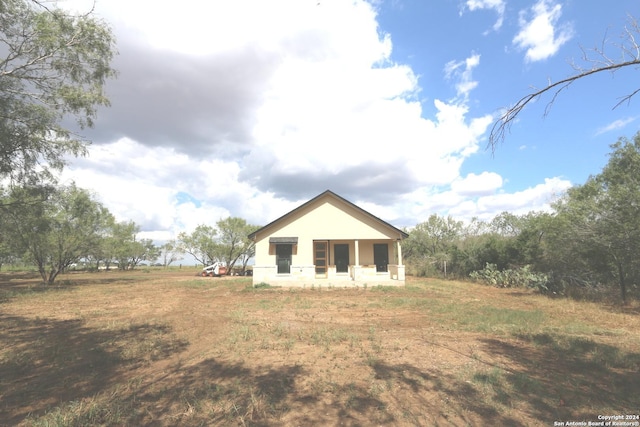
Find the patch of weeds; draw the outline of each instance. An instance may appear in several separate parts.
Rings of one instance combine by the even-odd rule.
[[[275,338],[289,340],[294,337],[290,326],[287,322],[281,322],[269,328],[269,331]]]
[[[312,300],[306,298],[302,299],[298,296],[296,296],[296,298],[294,302],[294,307],[297,309],[310,309],[314,306]]]
[[[137,424],[139,415],[137,402],[130,396],[136,394],[140,387],[140,381],[132,380],[127,384],[114,387],[108,391],[94,395],[94,396],[68,402],[52,409],[42,416],[28,416],[25,420],[26,424],[35,427],[105,425],[124,425]]]
[[[204,278],[199,280],[198,279],[180,282],[179,281],[179,286],[187,288],[193,288],[197,289],[208,288],[212,287],[212,282]]]
[[[269,284],[264,282],[261,282],[252,286],[254,287],[252,288],[257,289],[268,289],[273,287]]]
[[[295,340],[292,338],[291,338],[284,340],[282,343],[282,348],[287,351],[291,351],[293,348],[295,344]]]
[[[258,300],[258,304],[261,309],[266,310],[277,310],[282,309],[284,305],[281,301],[273,299],[263,299],[259,301]]]
[[[499,386],[502,384],[504,377],[503,371],[497,368],[491,369],[493,370],[479,372],[474,374],[472,378],[474,383],[485,385],[493,387]]]
[[[525,373],[518,372],[513,374],[509,375],[509,379],[513,387],[518,393],[522,393],[526,395],[540,395],[544,393],[545,387],[541,382],[531,377]]]
[[[246,311],[242,310],[235,310],[230,314],[231,320],[235,323],[244,323],[247,317]]]
[[[480,390],[485,397],[486,403],[493,402],[496,404],[508,404],[510,400],[510,390],[506,387],[505,372],[498,368],[494,368],[488,371],[483,371],[475,373],[472,377],[472,383],[476,384],[480,386]]]
[[[233,329],[229,335],[229,339],[232,344],[235,344],[241,341],[245,341],[246,342],[252,340],[256,336],[256,332],[252,329],[250,325],[240,325]]]
[[[374,292],[391,293],[403,292],[404,291],[404,287],[399,286],[395,286],[375,285],[377,286],[373,286],[369,289]]]
[[[382,381],[374,381],[369,387],[368,392],[369,396],[375,399],[378,399],[382,393],[386,392],[386,387],[384,382]]]
[[[380,362],[380,359],[375,355],[370,352],[365,352],[365,362],[367,366],[373,367],[377,366]]]
[[[352,333],[348,335],[349,346],[351,349],[356,348],[362,348],[362,340],[361,338],[358,334]]]
[[[137,362],[143,361],[148,363],[159,360],[174,352],[178,351],[186,346],[188,342],[179,338],[171,332],[171,328],[167,325],[155,324],[132,324],[127,327],[121,329],[118,335],[119,339],[113,343],[116,347],[121,347],[120,356],[124,361]]]
[[[346,330],[341,328],[333,329],[325,327],[320,327],[322,328],[317,328],[312,331],[309,337],[312,344],[319,346],[324,346],[327,350],[333,344],[346,341],[349,335]]]
[[[346,398],[345,407],[350,408],[354,406],[357,401],[358,395],[358,390],[355,384],[353,383],[349,383],[342,387],[343,392],[346,394]]]
[[[376,327],[372,325],[370,326],[369,327],[369,334],[368,338],[370,341],[374,341],[376,337]]]
[[[537,334],[523,334],[515,335],[519,338],[533,343],[537,347],[546,348],[556,354],[560,355],[567,360],[572,360],[576,363],[580,363],[586,369],[622,369],[631,370],[636,372],[640,370],[640,353],[633,353],[622,351],[618,348],[611,345],[599,343],[591,339],[580,337],[575,337],[564,335],[544,333]]]
[[[461,310],[456,317],[459,325],[465,329],[480,332],[502,334],[512,334],[539,330],[545,319],[545,313],[539,310],[525,310],[500,308],[489,306],[485,306],[474,310]]]
[[[388,297],[383,300],[386,305],[390,307],[398,308],[402,307],[415,308],[430,308],[434,306],[434,301],[426,298],[408,297],[404,297],[390,298]]]
[[[259,348],[263,350],[267,350],[271,349],[272,345],[270,340],[269,339],[269,338],[263,336],[261,342],[259,346]]]

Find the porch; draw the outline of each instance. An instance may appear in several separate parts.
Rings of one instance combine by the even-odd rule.
[[[272,241],[273,247],[269,252],[275,255],[275,265],[254,265],[254,283],[266,282],[272,285],[294,287],[324,286],[351,287],[368,285],[373,286],[379,285],[402,286],[405,281],[405,267],[402,262],[402,253],[400,240],[327,240],[318,239],[305,242],[288,243]]]

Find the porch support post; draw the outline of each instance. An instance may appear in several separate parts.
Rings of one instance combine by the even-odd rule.
[[[355,260],[355,264],[353,268],[353,271],[352,280],[357,281],[360,279],[361,271],[359,255],[359,240],[355,240],[354,242]]]
[[[397,249],[398,261],[398,265],[403,265],[402,255],[401,240],[397,240]]]

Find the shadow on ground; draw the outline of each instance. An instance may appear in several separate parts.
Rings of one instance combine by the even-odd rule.
[[[109,276],[109,273],[87,273],[75,275],[69,274],[59,277],[53,285],[44,285],[41,277],[38,273],[22,272],[12,273],[0,273],[0,303],[5,302],[13,298],[24,295],[29,295],[41,293],[64,292],[71,290],[79,286],[116,284],[117,283],[128,284],[139,280],[135,277]]]
[[[19,424],[32,412],[32,420],[58,405],[75,424],[130,425],[331,425],[339,421],[345,425],[383,424],[406,425],[522,425],[522,420],[512,418],[504,408],[525,408],[531,419],[551,424],[554,420],[579,419],[596,420],[589,408],[608,409],[614,413],[628,413],[638,408],[640,392],[640,354],[624,352],[615,347],[580,338],[567,338],[546,334],[520,336],[517,341],[482,339],[485,353],[510,362],[507,371],[494,367],[476,371],[473,380],[408,364],[377,360],[368,365],[370,377],[352,382],[314,380],[313,368],[294,364],[275,365],[252,360],[250,364],[209,358],[187,367],[175,359],[155,376],[143,379],[138,369],[180,353],[189,344],[175,339],[169,327],[152,324],[135,324],[111,330],[92,330],[76,320],[64,321],[3,316],[0,321],[5,326],[0,333],[0,343],[11,343],[11,350],[0,359],[0,418],[10,425]],[[87,398],[97,403],[80,409],[72,403]],[[481,384],[491,384],[489,396],[482,390]]]
[[[484,339],[485,351],[504,360],[509,360],[509,366],[516,367],[499,378],[491,380],[495,401],[508,406],[523,402],[528,403],[533,418],[550,423],[555,420],[578,419],[597,421],[597,416],[605,409],[617,414],[632,413],[640,407],[640,353],[626,352],[614,346],[578,337],[566,337],[546,333],[516,336],[519,341],[506,341],[498,339]],[[488,379],[477,376],[479,381]]]
[[[82,320],[57,320],[0,315],[0,390],[0,420],[8,425],[15,425],[31,413],[42,414],[48,409],[66,402],[74,401],[103,391],[116,384],[128,370],[165,358],[184,349],[188,343],[176,338],[169,327],[164,325],[141,323],[99,330],[86,327]]]
[[[250,368],[242,363],[227,363],[214,359],[207,359],[191,367],[175,367],[164,376],[136,391],[136,400],[145,408],[123,422],[127,423],[167,425],[173,424],[188,425],[335,425],[339,422],[343,425],[437,425],[441,423],[448,425],[487,425],[518,426],[520,422],[495,410],[491,405],[483,404],[472,384],[452,377],[425,372],[412,365],[379,363],[372,366],[373,375],[379,383],[393,384],[393,389],[380,393],[372,389],[370,382],[333,383],[325,382],[318,386],[309,380],[310,371],[299,365],[270,366],[260,365]]]

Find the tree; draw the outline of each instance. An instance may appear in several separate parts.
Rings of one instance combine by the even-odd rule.
[[[409,237],[405,242],[403,246],[405,257],[409,263],[416,267],[420,275],[424,275],[433,270],[433,266],[438,266],[444,271],[446,262],[450,260],[452,249],[456,242],[461,236],[463,229],[463,222],[454,220],[450,215],[446,219],[433,213],[426,221],[418,224],[412,229]]]
[[[115,223],[115,217],[109,212],[103,219],[98,234],[99,238],[95,245],[92,245],[89,252],[85,256],[85,260],[90,269],[91,268],[99,271],[101,262],[103,262],[108,267],[112,260],[110,257],[108,242]]]
[[[520,233],[522,226],[522,222],[521,218],[516,215],[509,212],[503,212],[495,216],[492,220],[489,225],[490,230],[500,235],[513,237],[518,235]]]
[[[35,263],[45,285],[52,285],[59,274],[71,265],[89,254],[102,237],[100,233],[106,220],[110,217],[110,213],[86,191],[71,185],[66,187],[53,188],[14,188],[8,196],[8,203],[16,199],[21,201],[4,219],[4,231],[15,253],[24,254]]]
[[[235,264],[241,259],[242,265],[242,272],[245,273],[246,265],[248,261],[255,253],[255,243],[247,237],[259,227],[248,224],[244,219],[236,217],[229,217],[220,220],[216,223],[219,234],[217,240],[219,258],[228,264],[227,274],[230,274]]]
[[[559,218],[566,230],[570,230],[569,236],[560,232],[556,233],[563,238],[556,237],[555,248],[557,254],[565,253],[564,257],[578,258],[579,265],[602,282],[615,281],[619,287],[621,300],[626,302],[629,283],[637,283],[640,279],[640,261],[637,256],[640,251],[640,132],[632,142],[624,138],[613,144],[609,161],[600,174],[590,177],[585,184],[570,189],[565,197],[556,206]]]
[[[169,265],[174,262],[183,259],[181,255],[181,250],[180,252],[178,243],[174,240],[170,240],[160,247],[162,264],[166,269]]]
[[[7,178],[13,182],[36,182],[44,178],[51,178],[51,170],[59,170],[64,166],[66,155],[83,155],[86,150],[86,142],[69,128],[66,119],[73,116],[80,129],[93,126],[98,107],[110,104],[103,90],[106,81],[117,74],[109,65],[115,53],[115,40],[107,25],[93,17],[91,12],[80,16],[73,16],[56,7],[44,7],[40,2],[21,0],[3,0],[0,4],[0,52],[4,53],[0,60],[0,179]]]
[[[593,181],[589,180],[583,185],[570,188],[563,197],[553,205],[555,212],[546,232],[544,261],[546,266],[546,270],[552,278],[553,287],[559,291],[565,291],[571,288],[592,288],[601,283],[606,283],[610,278],[606,273],[609,269],[605,254],[600,244],[594,244],[594,239],[599,232],[596,228],[597,224],[597,208],[595,204],[597,189]]]
[[[241,262],[242,266],[242,275],[246,275],[247,271],[247,265],[250,259],[255,256],[255,242],[247,238],[247,244],[244,249],[240,255],[239,261]],[[248,225],[246,228],[247,236],[252,233],[258,230],[261,226]]]
[[[190,234],[183,232],[179,233],[178,238],[178,242],[180,250],[193,256],[196,261],[204,265],[208,265],[219,259],[218,258],[218,248],[215,239],[217,232],[215,228],[201,224],[197,226],[195,230]]]
[[[109,253],[108,258],[118,262],[118,268],[122,270],[129,269],[133,269],[143,261],[153,261],[157,259],[160,254],[160,249],[156,247],[151,239],[144,239],[138,240],[137,235],[140,231],[140,227],[133,221],[125,221],[113,224],[110,234],[105,240],[106,252]]]
[[[8,242],[3,242],[0,238],[0,270],[2,270],[3,265],[13,262],[16,258],[10,247],[7,243]]]
[[[570,77],[552,82],[542,89],[537,89],[521,98],[512,106],[504,110],[492,128],[489,139],[489,146],[494,150],[499,142],[504,140],[506,132],[510,130],[511,125],[529,103],[548,93],[553,93],[552,97],[545,110],[545,117],[549,112],[551,107],[558,96],[575,82],[596,74],[607,72],[614,72],[623,68],[640,66],[640,45],[638,41],[640,37],[640,27],[636,19],[630,16],[622,37],[622,41],[619,45],[611,44],[620,52],[612,57],[606,51],[605,46],[607,42],[605,37],[601,48],[595,48],[590,51],[582,50],[582,58],[586,65],[582,66],[574,63],[572,66],[576,72]],[[618,102],[614,108],[626,102],[630,102],[631,98],[640,92],[640,88],[636,88]]]
[[[151,239],[142,239],[137,241],[134,235],[134,240],[127,248],[129,252],[127,266],[132,269],[139,265],[143,261],[155,261],[160,255],[160,249],[155,245]]]

